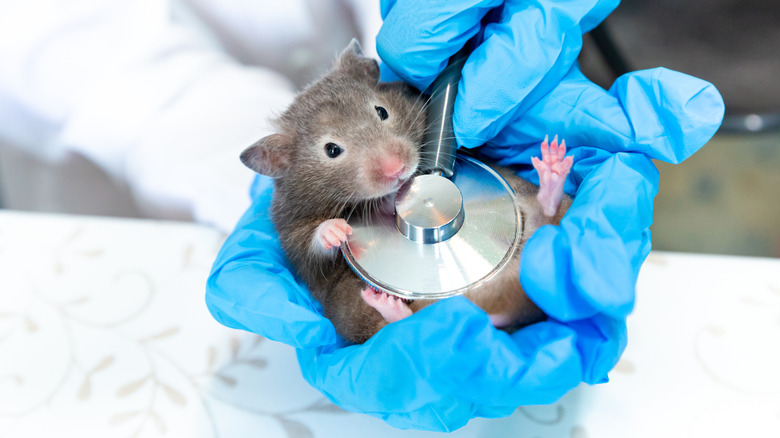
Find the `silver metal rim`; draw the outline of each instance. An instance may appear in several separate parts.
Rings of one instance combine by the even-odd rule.
[[[407,299],[440,299],[462,294],[491,278],[503,268],[517,249],[522,233],[521,217],[512,188],[498,173],[483,163],[470,157],[458,155],[453,181],[463,193],[465,216],[463,226],[457,234],[448,240],[432,244],[414,243],[402,235],[396,228],[395,218],[390,215],[374,215],[370,224],[362,217],[354,217],[348,220],[354,231],[342,248],[344,257],[355,272],[373,288]],[[426,284],[423,288],[408,286]],[[436,269],[424,270],[434,265]],[[412,278],[404,277],[411,272]]]

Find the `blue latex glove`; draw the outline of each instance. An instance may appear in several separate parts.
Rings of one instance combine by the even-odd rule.
[[[378,52],[383,61],[397,76],[424,91],[445,67],[449,58],[481,30],[481,20],[492,8],[478,47],[471,53],[463,69],[453,116],[453,127],[459,146],[470,147],[480,146],[500,133],[506,125],[517,119],[560,81],[575,62],[582,45],[582,34],[594,28],[618,5],[619,0],[381,0],[381,10],[384,23],[376,39]],[[385,69],[383,78],[389,77]]]
[[[563,136],[576,159],[565,189],[577,197],[559,226],[540,227],[524,247],[520,276],[525,292],[551,317],[546,321],[532,325],[509,335],[492,327],[486,314],[462,296],[443,300],[384,328],[363,345],[345,345],[291,268],[280,247],[268,213],[273,187],[271,179],[258,178],[252,188],[253,204],[226,241],[214,265],[207,286],[207,304],[214,317],[227,326],[247,330],[296,347],[303,376],[333,402],[346,409],[379,417],[395,427],[448,431],[464,426],[471,418],[509,416],[520,405],[552,403],[581,382],[603,383],[626,345],[625,317],[633,307],[635,284],[640,266],[650,250],[649,227],[652,221],[652,203],[658,187],[658,174],[650,158],[678,163],[696,151],[714,134],[722,118],[724,106],[718,93],[709,83],[664,69],[635,72],[619,78],[608,92],[588,82],[575,67],[546,95],[526,110],[522,120],[511,121],[482,151],[506,164],[519,164],[521,176],[538,183],[529,158],[539,154],[539,141],[548,133]]]

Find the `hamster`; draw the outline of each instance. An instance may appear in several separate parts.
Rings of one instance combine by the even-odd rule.
[[[392,208],[395,193],[418,169],[423,137],[427,125],[425,100],[413,87],[402,83],[380,83],[377,61],[363,56],[355,40],[338,57],[331,71],[304,89],[275,122],[276,132],[259,140],[241,154],[241,161],[252,170],[275,179],[275,191],[270,213],[282,247],[295,270],[305,282],[340,335],[348,341],[362,344],[384,326],[407,316],[434,301],[428,300],[404,300],[372,289],[353,272],[338,249],[352,231],[346,220],[351,213]],[[523,232],[520,248],[538,227],[545,224],[557,224],[572,202],[561,188],[571,165],[571,157],[564,159],[565,145],[554,140],[552,144],[542,143],[543,160],[533,162],[547,173],[540,174],[544,190],[516,176],[510,169],[493,166],[513,188],[522,217]],[[527,298],[520,285],[518,275],[520,249],[503,270],[466,296],[488,313],[496,327],[511,330],[544,319],[545,314]]]

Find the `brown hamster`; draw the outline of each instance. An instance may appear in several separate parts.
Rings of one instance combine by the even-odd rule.
[[[331,320],[340,335],[351,342],[362,343],[388,323],[406,316],[432,302],[427,300],[406,301],[371,290],[351,269],[337,249],[351,231],[345,220],[351,212],[387,208],[401,185],[415,174],[420,160],[420,149],[426,125],[425,103],[416,89],[401,83],[378,83],[379,71],[376,61],[363,56],[354,40],[339,57],[333,69],[322,78],[304,89],[276,122],[277,132],[258,141],[242,153],[241,161],[254,171],[275,178],[275,191],[272,206],[272,218],[283,248],[294,268],[306,283],[314,297],[322,304],[325,316]],[[479,293],[466,292],[466,296],[488,313],[496,325],[508,330],[542,320],[545,316],[523,293],[518,276],[519,250],[504,270],[479,287]],[[522,246],[535,229],[544,224],[558,222],[572,201],[562,193],[562,182],[552,190],[558,194],[546,216],[537,197],[538,187],[518,177],[509,169],[495,167],[514,189],[523,218]]]

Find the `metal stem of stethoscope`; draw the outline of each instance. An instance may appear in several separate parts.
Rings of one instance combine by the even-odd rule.
[[[463,199],[460,190],[449,178],[454,175],[457,145],[454,135],[452,121],[455,100],[462,69],[468,57],[469,49],[468,44],[451,57],[447,66],[433,83],[431,96],[428,105],[429,126],[425,133],[423,146],[421,152],[421,175],[417,176],[398,193],[395,201],[396,227],[403,235],[414,242],[428,244],[447,240],[458,232],[463,223],[464,217]]]

